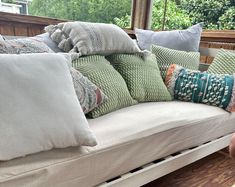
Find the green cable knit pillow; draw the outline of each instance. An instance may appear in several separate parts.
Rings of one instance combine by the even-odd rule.
[[[235,53],[227,50],[221,49],[218,53],[213,61],[213,62],[208,69],[208,73],[219,74],[231,74],[235,73]]]
[[[143,57],[141,55],[125,54],[117,54],[108,56],[107,58],[114,67],[122,76],[126,82],[130,93],[133,98],[139,102],[154,101],[168,101],[172,99],[161,77],[160,71],[156,62],[155,55],[150,53]]]
[[[183,67],[194,70],[198,70],[199,66],[200,57],[200,53],[198,52],[188,52],[171,49],[158,46],[154,45],[152,45],[151,50],[156,56],[156,57],[160,71],[161,71],[162,78],[165,80],[166,74],[168,69],[171,64],[177,64]]]
[[[100,105],[89,113],[88,116],[95,118],[113,111],[132,105],[137,104],[137,102],[131,97],[126,84],[122,77],[105,58],[104,56],[93,55],[91,56],[87,56],[81,57],[73,61],[73,67],[78,70],[85,76],[101,89],[108,98],[107,101]]]

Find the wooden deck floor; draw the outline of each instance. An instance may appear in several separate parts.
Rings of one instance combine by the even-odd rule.
[[[146,185],[143,187],[231,187],[235,182],[235,161],[230,158],[226,149],[222,150],[196,162],[177,171],[165,176]]]

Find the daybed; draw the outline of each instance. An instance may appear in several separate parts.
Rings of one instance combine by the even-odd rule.
[[[0,186],[6,187],[19,186],[75,186],[83,187],[100,185],[107,186],[139,186],[208,155],[227,146],[229,142],[230,134],[235,131],[234,121],[235,115],[218,108],[200,104],[196,104],[181,102],[160,102],[158,103],[148,103],[140,104],[119,110],[96,119],[89,120],[89,124],[97,137],[99,145],[93,148],[84,147],[79,149],[77,148],[59,149],[28,156],[10,161],[1,163],[0,172]],[[113,178],[117,179],[110,182],[104,182]]]
[[[169,102],[152,102],[139,104],[118,110],[95,119],[89,119],[88,121],[91,128],[97,137],[98,145],[94,147],[77,147],[61,149],[55,149],[48,151],[35,154],[5,162],[0,162],[0,187],[7,187],[19,186],[30,187],[73,187],[104,186],[140,186],[169,173],[228,146],[231,135],[235,130],[235,114],[226,112],[222,109],[216,107],[178,101],[173,101]],[[202,55],[214,55],[216,50],[203,50]]]

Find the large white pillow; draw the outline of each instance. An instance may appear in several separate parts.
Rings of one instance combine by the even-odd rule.
[[[70,146],[77,146],[81,145],[92,146],[96,146],[96,138],[90,130],[87,122],[75,93],[71,75],[69,70],[70,58],[62,54],[25,54],[19,55],[1,54],[0,57],[0,160],[7,160],[33,153],[52,149],[53,148],[62,148]]]

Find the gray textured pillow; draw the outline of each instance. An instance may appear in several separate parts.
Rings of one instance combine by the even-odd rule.
[[[65,52],[59,48],[57,44],[53,41],[52,40],[49,35],[48,33],[42,33],[44,34],[37,35],[33,37],[30,38],[33,38],[44,43],[52,50],[57,53],[58,52]]]
[[[57,25],[50,25],[44,29],[49,33],[52,40],[56,42],[60,48],[67,52],[78,52],[80,56],[85,55],[90,55],[94,54],[107,55],[115,53],[133,53],[140,52],[140,50],[124,30],[119,27],[115,25],[111,24],[98,23],[80,22],[71,22],[61,23]]]
[[[137,40],[139,47],[143,50],[145,49],[150,50],[150,46],[153,44],[164,47],[177,50],[186,51],[195,51],[195,52],[199,51],[199,46],[201,35],[203,23],[199,23],[185,30],[164,31],[156,32],[148,30],[136,29],[135,28],[135,32],[137,39]]]
[[[68,64],[71,64],[71,60],[68,55],[51,53],[45,54],[24,54],[20,55],[8,54],[1,54],[0,57],[0,120],[0,160],[7,160],[42,151],[49,150],[53,148],[62,148],[70,146],[76,146],[83,145],[92,146],[96,145],[96,139],[89,127],[86,119],[76,96]]]

